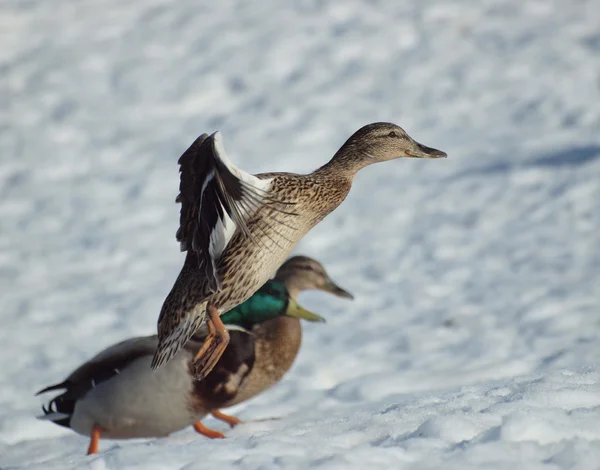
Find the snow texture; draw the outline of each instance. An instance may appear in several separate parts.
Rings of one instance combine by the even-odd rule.
[[[265,1],[8,0],[0,3],[0,336],[2,363],[0,378],[0,469],[324,469],[381,468],[458,469],[592,469],[600,462],[600,209],[600,9],[597,1],[523,0]],[[326,162],[353,131],[378,119],[399,123],[419,142],[448,152],[447,160],[401,160],[375,165],[360,172],[347,201],[304,239],[295,252],[320,259],[334,279],[357,296],[353,303],[319,293],[302,294],[301,303],[328,318],[327,325],[306,325],[302,352],[286,379],[274,389],[230,411],[247,421],[233,430],[209,418],[205,424],[228,433],[228,440],[210,441],[187,429],[161,440],[101,441],[99,455],[86,457],[87,438],[38,419],[41,401],[32,393],[65,377],[72,369],[108,345],[133,335],[153,334],[160,307],[184,261],[174,237],[179,219],[177,158],[201,132],[221,131],[231,159],[243,170],[308,172]]]

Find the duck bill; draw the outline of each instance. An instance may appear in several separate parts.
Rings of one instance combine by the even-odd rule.
[[[445,152],[432,148],[423,145],[415,141],[414,142],[413,147],[406,151],[406,156],[414,158],[445,158],[448,156]]]
[[[354,300],[354,296],[349,292],[342,288],[336,284],[330,279],[329,279],[327,283],[323,288],[324,291],[339,297]]]
[[[325,322],[324,318],[307,310],[300,306],[297,302],[290,298],[289,299],[288,306],[286,311],[286,315],[292,317],[312,322]]]

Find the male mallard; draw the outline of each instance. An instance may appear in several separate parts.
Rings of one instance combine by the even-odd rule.
[[[254,351],[255,361],[254,366],[233,398],[218,404],[219,408],[233,406],[253,397],[279,382],[292,365],[298,353],[301,344],[302,332],[300,321],[296,318],[289,316],[277,316],[256,324],[250,329],[254,337],[255,346]],[[283,284],[286,288],[290,298],[296,301],[298,296],[302,291],[315,289],[330,293],[339,297],[353,299],[352,294],[338,286],[329,276],[322,265],[314,259],[304,256],[295,256],[286,261],[277,271],[274,280]],[[216,411],[217,416],[232,425],[238,424],[239,420]],[[205,380],[211,380],[212,372]],[[226,319],[224,314],[221,318]]]
[[[418,144],[402,128],[390,123],[375,123],[362,127],[350,137],[327,164],[307,175],[288,173],[269,173],[252,175],[234,166],[226,156],[219,133],[201,135],[180,158],[180,192],[176,200],[181,203],[180,226],[176,234],[182,251],[188,251],[183,267],[164,303],[158,321],[159,344],[151,365],[154,370],[168,362],[187,342],[207,318],[208,336],[194,359],[194,374],[199,380],[208,374],[226,348],[229,336],[219,316],[249,298],[276,270],[303,236],[341,203],[349,192],[355,174],[362,168],[370,164],[402,157],[437,158],[447,156],[444,152]]]
[[[282,357],[296,356],[299,345],[299,332],[285,332],[275,328],[268,328],[269,334],[250,333],[258,323],[269,322],[283,316],[311,321],[324,321],[321,317],[303,309],[289,295],[286,285],[295,293],[306,288],[317,288],[342,296],[350,295],[331,282],[325,273],[295,273],[288,268],[280,280],[269,281],[247,301],[221,317],[231,333],[231,342],[210,375],[202,381],[193,380],[191,363],[195,352],[201,346],[206,334],[205,330],[194,336],[169,364],[157,372],[152,372],[149,364],[158,342],[157,336],[132,338],[109,347],[75,370],[64,382],[46,388],[37,393],[66,389],[64,393],[54,398],[44,408],[44,418],[91,437],[88,453],[97,453],[99,436],[116,439],[164,436],[190,425],[198,432],[212,438],[225,436],[221,433],[208,429],[199,420],[212,411],[214,416],[232,425],[238,422],[237,418],[224,415],[215,409],[223,405],[238,403],[260,392],[255,385],[265,380],[264,369],[272,375],[273,360],[261,352],[276,347]],[[281,363],[278,381],[291,364],[293,357],[286,363]],[[283,341],[272,333],[288,336],[290,342]],[[274,383],[270,378],[263,389]],[[251,385],[250,389],[243,388],[246,381]]]

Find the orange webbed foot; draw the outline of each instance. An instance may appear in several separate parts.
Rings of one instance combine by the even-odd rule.
[[[232,428],[241,423],[242,423],[242,420],[234,416],[228,415],[224,413],[223,413],[217,409],[215,409],[211,411],[212,416],[217,419],[225,422],[231,426]]]
[[[211,439],[215,439],[216,438],[221,439],[226,437],[223,433],[207,428],[201,421],[197,421],[193,426],[194,430],[200,434],[201,434]]]
[[[194,376],[198,380],[205,378],[212,370],[224,352],[230,340],[230,336],[219,316],[217,309],[210,304],[207,308],[207,316],[206,321],[208,329],[208,334],[202,346],[194,358],[193,363]]]

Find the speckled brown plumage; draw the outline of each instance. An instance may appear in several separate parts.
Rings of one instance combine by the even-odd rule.
[[[417,143],[396,125],[389,123],[376,123],[365,126],[352,135],[328,163],[310,174],[304,175],[288,173],[266,173],[255,176],[260,179],[272,179],[270,189],[262,204],[249,217],[246,224],[252,238],[238,228],[215,264],[221,288],[214,293],[204,271],[198,267],[202,264],[194,251],[189,249],[183,268],[165,301],[159,317],[158,330],[161,343],[154,358],[153,367],[158,367],[169,359],[185,341],[205,320],[207,304],[213,305],[220,315],[245,301],[270,278],[304,235],[343,202],[349,191],[356,172],[369,164],[406,156],[428,158],[443,157],[444,153]],[[197,362],[203,365],[195,374],[200,378],[207,373],[206,362],[208,358],[200,357]]]

